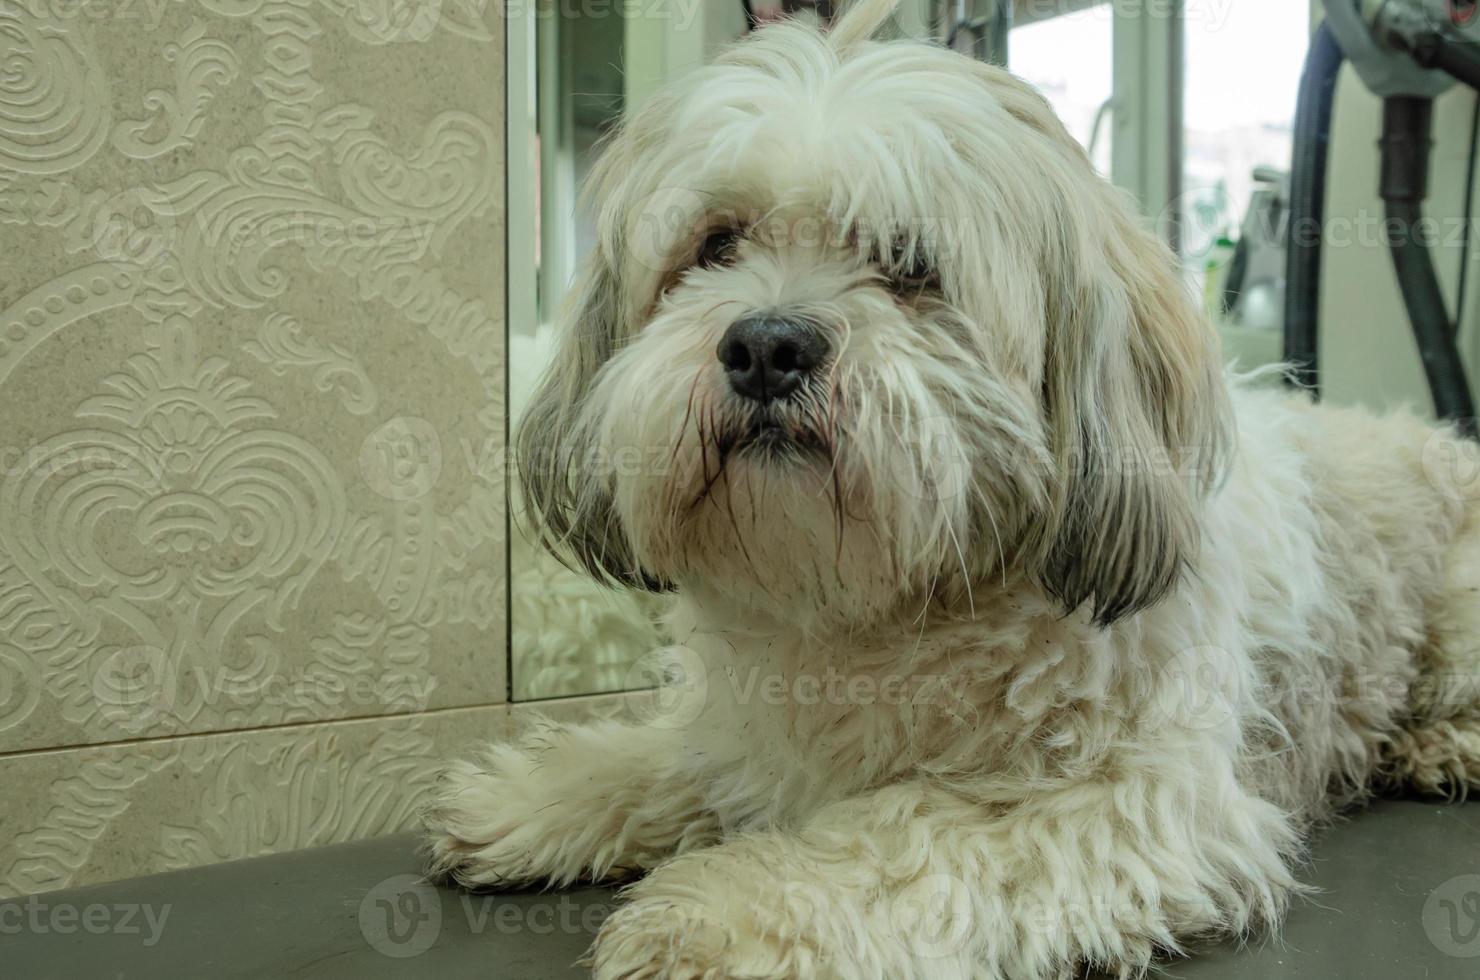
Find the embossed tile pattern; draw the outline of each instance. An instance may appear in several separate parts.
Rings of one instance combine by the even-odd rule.
[[[309,823],[284,822],[282,793],[350,793],[405,803],[411,772],[392,763],[401,722],[361,741],[376,762],[331,761],[335,720],[390,718],[505,700],[503,415],[503,32],[496,7],[454,0],[414,5],[340,0],[0,0],[0,764],[5,844],[55,852],[50,866],[12,850],[9,881],[49,886],[153,869],[164,859],[196,863],[394,826],[404,814],[390,805],[294,810]],[[73,792],[110,848],[83,847],[59,823]],[[227,781],[174,802],[158,788],[196,763]],[[252,794],[232,787],[231,767],[313,773],[312,785],[270,780]],[[150,808],[173,829],[167,842],[140,830]],[[108,751],[48,753],[34,762],[25,753],[95,744]],[[238,740],[184,737],[241,731]],[[250,755],[270,743],[273,760]]]

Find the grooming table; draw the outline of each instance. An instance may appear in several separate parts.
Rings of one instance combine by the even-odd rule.
[[[611,889],[471,895],[417,883],[416,838],[405,835],[249,860],[0,902],[0,976],[7,980],[145,980],[255,978],[395,978],[551,980],[586,976],[573,965],[614,903]],[[1258,941],[1248,948],[1216,947],[1166,965],[1166,976],[1188,980],[1323,980],[1471,980],[1480,975],[1480,803],[1447,807],[1425,802],[1383,801],[1321,835],[1301,878],[1325,890],[1314,899],[1296,902],[1280,942]],[[138,907],[150,908],[157,929]]]

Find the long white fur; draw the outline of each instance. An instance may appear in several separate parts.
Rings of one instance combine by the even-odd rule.
[[[638,112],[613,141],[594,179],[601,236],[555,361],[519,435],[527,493],[551,546],[618,582],[678,589],[669,627],[690,699],[677,710],[580,726],[551,725],[450,768],[428,810],[434,871],[475,887],[646,873],[600,933],[592,958],[597,977],[1051,978],[1094,965],[1129,976],[1194,938],[1276,924],[1293,894],[1303,841],[1313,826],[1386,782],[1453,794],[1480,780],[1480,497],[1475,447],[1414,418],[1326,408],[1224,378],[1212,332],[1178,282],[1175,262],[1100,179],[1038,95],[1007,74],[921,43],[869,41],[892,4],[865,0],[828,36],[794,24],[768,27]],[[728,324],[754,310],[784,310],[822,324],[837,351],[824,380],[787,409],[786,425],[817,440],[815,451],[779,456],[736,449],[751,410],[729,393],[713,351]],[[747,236],[729,265],[688,265],[714,215],[742,216]],[[888,281],[917,249],[939,268],[939,294],[905,293]]]

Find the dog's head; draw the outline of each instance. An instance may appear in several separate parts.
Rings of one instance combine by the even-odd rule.
[[[1032,583],[1106,623],[1150,605],[1170,590],[1198,543],[1198,506],[1215,476],[1226,437],[1226,400],[1213,333],[1182,285],[1172,254],[1136,222],[1130,201],[1100,178],[1041,97],[1010,74],[926,43],[870,40],[891,0],[864,0],[828,35],[794,23],[765,28],[641,107],[612,139],[592,179],[600,233],[549,373],[525,414],[517,444],[526,501],[547,542],[602,577],[645,588],[675,585],[802,621],[861,624],[934,594],[964,594],[1006,579]]]

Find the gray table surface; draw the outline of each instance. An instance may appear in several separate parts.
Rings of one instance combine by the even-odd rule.
[[[547,980],[586,976],[575,964],[615,901],[609,889],[469,895],[420,883],[414,837],[402,836],[243,861],[0,902],[0,979],[99,978],[162,980],[173,978],[402,978]],[[1165,965],[1165,976],[1195,980],[1230,978],[1341,980],[1475,979],[1480,976],[1480,802],[1461,806],[1385,801],[1322,834],[1302,878],[1324,889],[1317,899],[1296,905],[1279,941],[1258,941],[1245,948],[1217,947]]]

